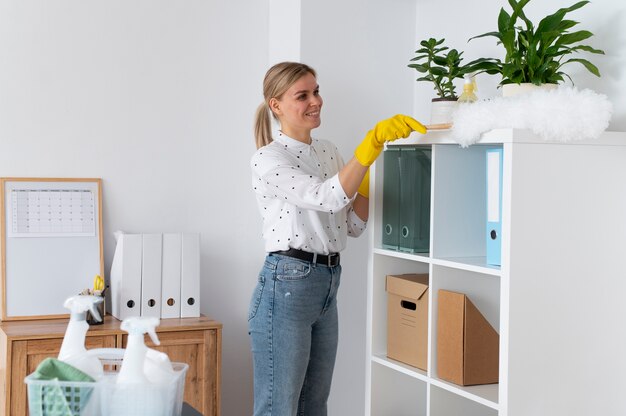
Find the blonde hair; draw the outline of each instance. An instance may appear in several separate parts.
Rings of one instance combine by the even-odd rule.
[[[273,98],[280,99],[285,92],[296,82],[303,76],[309,73],[316,77],[316,73],[314,69],[305,64],[294,62],[282,62],[271,67],[267,72],[264,78],[263,87],[264,102],[260,104],[256,111],[254,127],[255,138],[257,149],[262,147],[272,142],[270,112],[273,118],[277,118],[271,110],[269,106],[269,101]]]

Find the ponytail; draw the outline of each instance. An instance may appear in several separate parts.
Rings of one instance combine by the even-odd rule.
[[[258,149],[265,146],[271,143],[273,140],[271,132],[271,122],[269,113],[270,111],[267,103],[263,102],[258,107],[255,116],[254,131],[257,150]]]

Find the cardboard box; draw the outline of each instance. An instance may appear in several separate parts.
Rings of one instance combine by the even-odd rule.
[[[437,374],[439,378],[463,386],[494,383],[498,383],[499,357],[499,335],[465,294],[440,289],[438,293],[437,342]]]
[[[428,335],[428,301],[429,278],[428,274],[405,274],[403,275],[388,275],[386,279],[386,288],[388,296],[387,327],[387,357],[405,363],[423,370],[427,370]]]

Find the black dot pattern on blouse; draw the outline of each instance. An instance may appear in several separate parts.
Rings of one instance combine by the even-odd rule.
[[[357,236],[363,232],[365,225],[354,213],[347,196],[343,195],[336,174],[344,164],[335,146],[328,142],[314,139],[311,145],[307,145],[280,134],[276,141],[265,147],[254,155],[251,165],[255,182],[253,186],[262,214],[264,229],[263,234],[268,252],[292,247],[320,253],[341,251],[346,245],[347,235]],[[263,175],[263,172],[271,172],[271,176]]]

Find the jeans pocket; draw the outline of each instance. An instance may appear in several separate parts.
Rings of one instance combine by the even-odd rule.
[[[310,275],[311,271],[311,264],[308,262],[290,259],[286,260],[279,265],[279,271],[277,274],[277,279],[283,281],[288,281],[301,280],[305,279]]]
[[[258,311],[260,305],[265,284],[265,280],[262,272],[259,276],[257,284],[255,288],[250,302],[248,314],[248,321],[252,320],[256,315]]]

